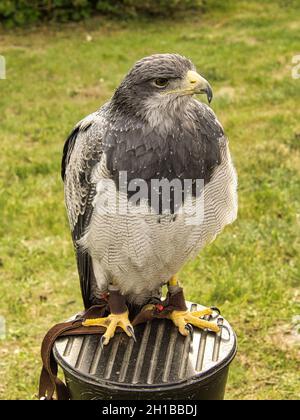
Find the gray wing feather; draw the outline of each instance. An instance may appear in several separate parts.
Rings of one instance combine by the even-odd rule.
[[[95,282],[91,258],[89,254],[80,250],[77,242],[84,234],[90,222],[93,211],[93,207],[92,203],[96,193],[96,187],[92,180],[92,169],[100,161],[103,150],[102,140],[106,124],[105,113],[105,106],[100,111],[90,115],[77,124],[65,144],[62,163],[62,174],[65,186],[65,199],[70,226],[76,254],[79,275],[83,300],[86,308],[90,307],[94,303],[91,291],[92,287]]]

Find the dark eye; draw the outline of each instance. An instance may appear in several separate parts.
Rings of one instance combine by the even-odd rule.
[[[158,87],[162,88],[167,86],[169,81],[167,80],[169,79],[163,78],[157,78],[156,80],[155,78],[154,84]]]

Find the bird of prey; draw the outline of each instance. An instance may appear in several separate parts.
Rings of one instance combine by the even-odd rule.
[[[101,344],[107,345],[118,326],[134,339],[134,331],[129,319],[128,307],[132,304],[144,308],[157,304],[163,285],[167,285],[171,306],[168,317],[178,328],[181,335],[188,335],[190,325],[215,331],[219,329],[215,323],[203,320],[203,316],[212,313],[210,308],[203,311],[190,313],[184,305],[183,294],[175,275],[188,260],[195,257],[204,246],[214,240],[224,227],[235,220],[237,213],[237,176],[231,158],[227,139],[221,125],[210,107],[195,98],[195,94],[206,94],[208,101],[212,100],[212,89],[208,81],[198,73],[190,60],[178,54],[155,54],[138,61],[128,73],[107,103],[77,124],[65,143],[62,162],[62,177],[64,181],[66,206],[75,248],[84,304],[87,309],[103,297],[109,297],[110,314],[106,317],[86,321],[85,325],[99,325],[106,328]],[[163,188],[165,180],[171,186],[169,193]]]

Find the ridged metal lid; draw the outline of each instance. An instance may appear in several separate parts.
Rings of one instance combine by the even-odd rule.
[[[221,321],[228,330],[223,330],[218,334],[194,329],[194,334],[185,338],[179,334],[177,328],[168,320],[155,320],[146,324],[135,327],[136,343],[123,333],[116,334],[109,344],[101,350],[99,336],[93,335],[60,338],[57,340],[54,349],[55,358],[63,369],[71,372],[75,376],[84,378],[90,382],[106,385],[110,384],[125,387],[135,387],[172,386],[183,382],[206,377],[230,363],[236,352],[236,338],[233,330],[227,321],[222,317]],[[188,303],[192,311],[204,309],[200,305]]]

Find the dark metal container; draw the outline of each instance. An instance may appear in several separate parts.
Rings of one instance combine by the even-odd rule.
[[[54,356],[63,370],[68,388],[72,399],[77,400],[97,399],[104,400],[222,400],[224,396],[229,366],[235,355],[237,346],[235,333],[227,321],[220,317],[218,322],[226,327],[218,334],[194,329],[193,335],[185,338],[179,334],[177,330],[169,320],[155,320],[146,324],[135,327],[137,342],[135,343],[123,333],[117,334],[111,341],[109,345],[101,349],[99,336],[95,335],[59,338],[54,347]],[[191,306],[191,310],[200,310],[201,306],[187,302]]]

